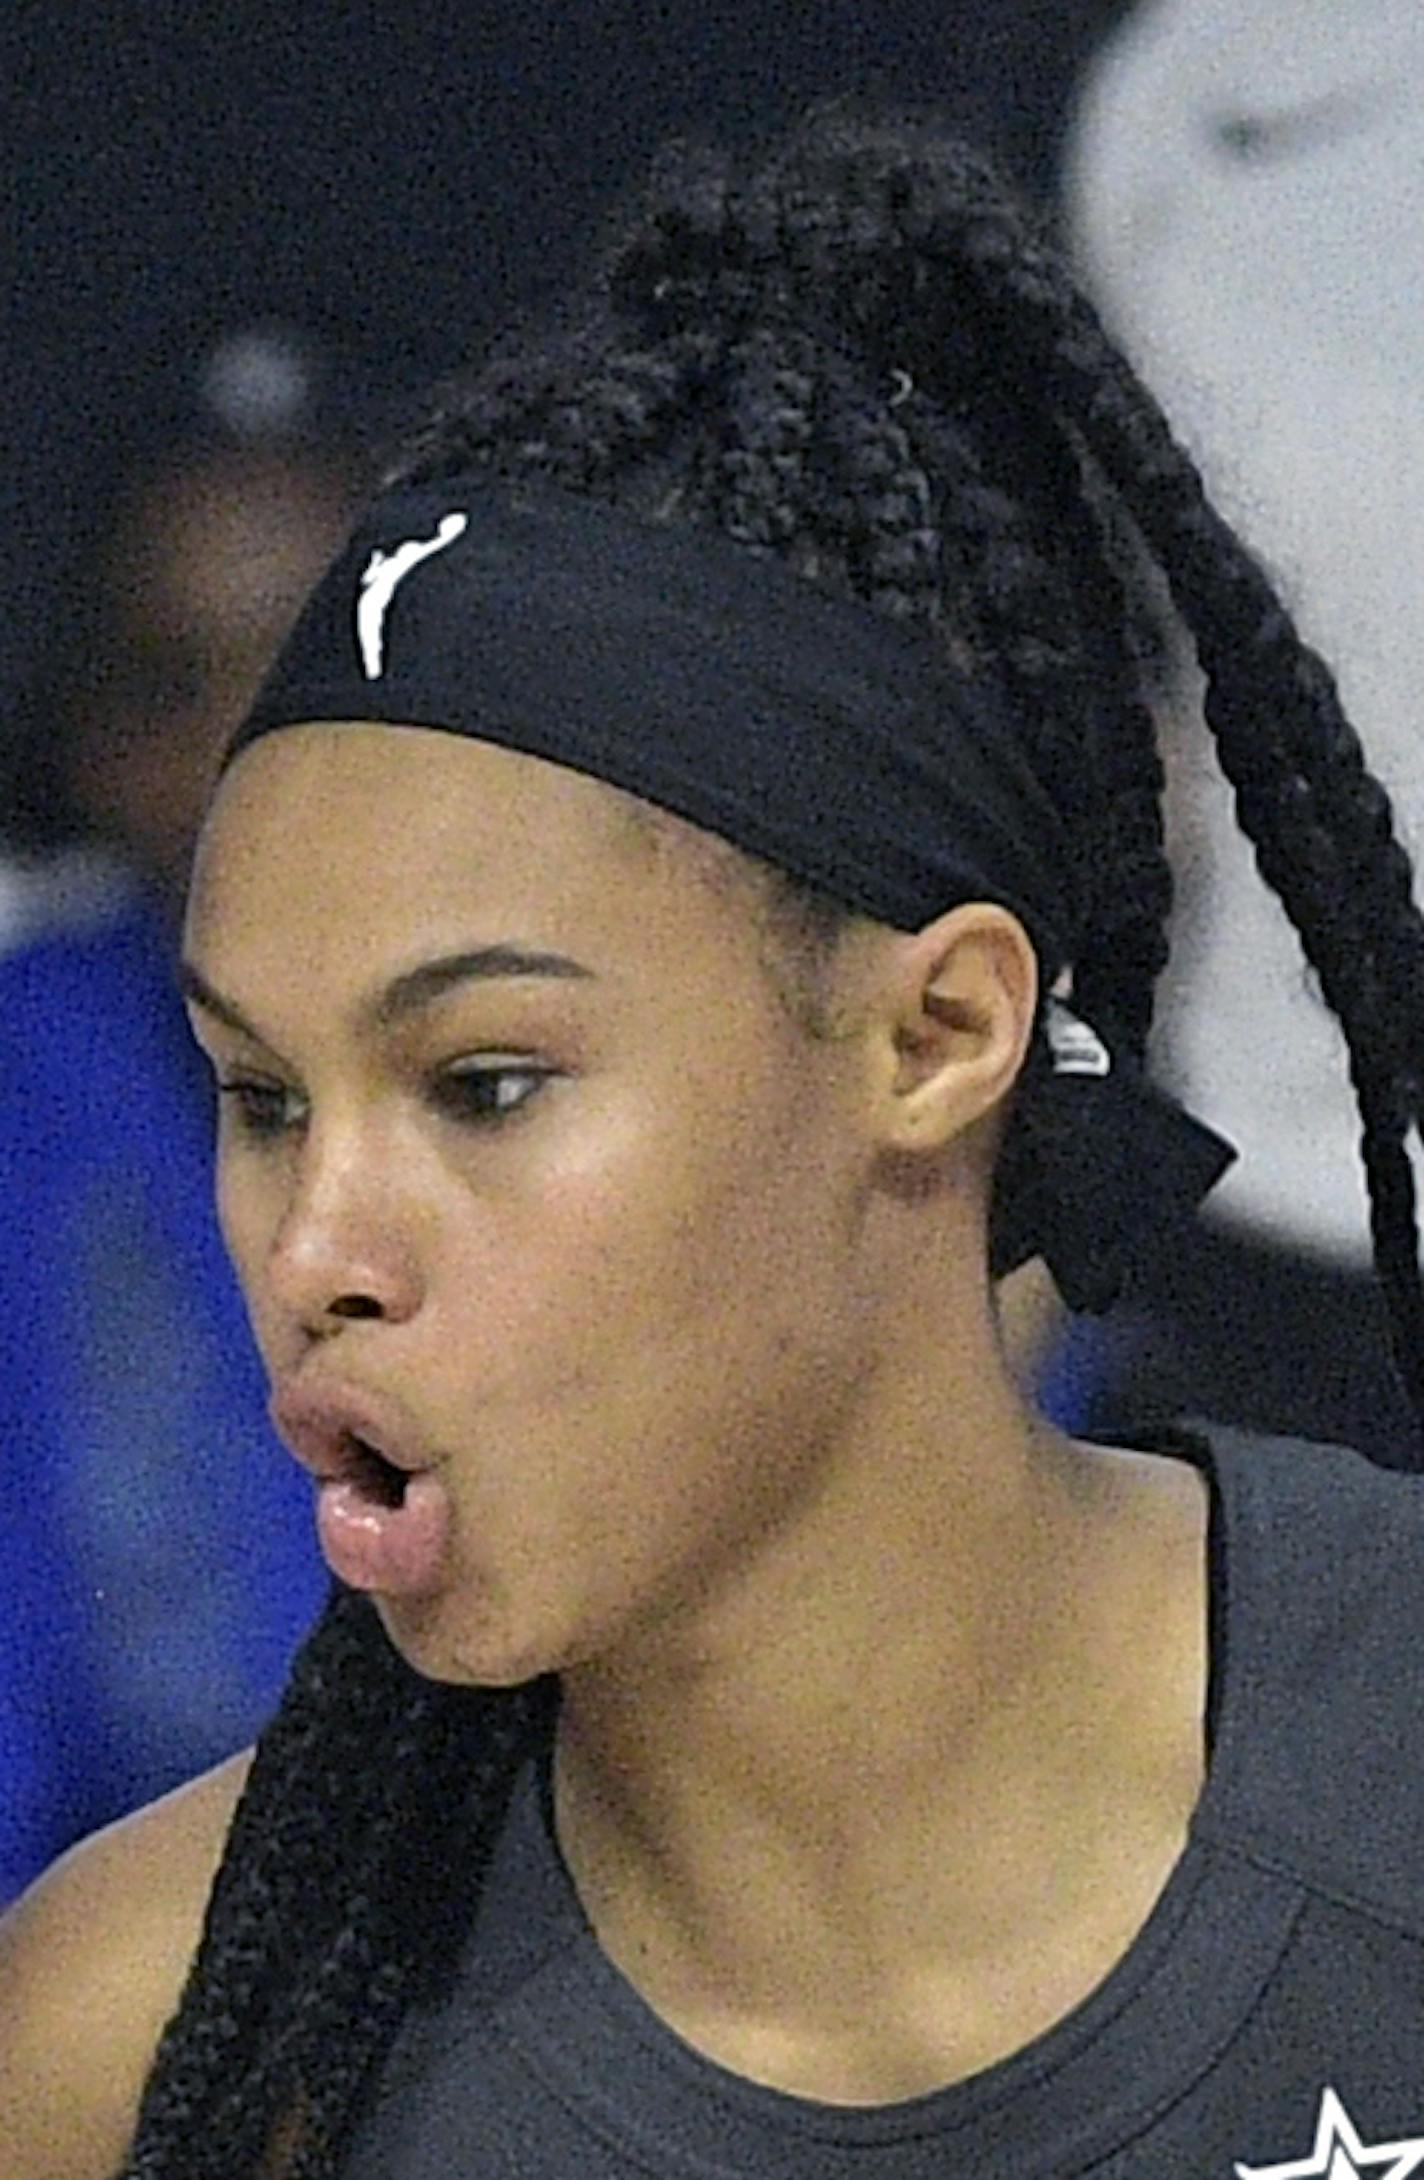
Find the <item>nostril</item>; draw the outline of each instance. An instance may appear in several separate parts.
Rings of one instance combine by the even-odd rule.
[[[372,1296],[360,1294],[351,1294],[338,1297],[327,1305],[326,1315],[352,1319],[381,1318],[384,1314],[381,1304]]]

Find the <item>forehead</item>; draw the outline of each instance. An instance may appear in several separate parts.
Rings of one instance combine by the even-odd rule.
[[[442,730],[351,723],[280,729],[249,746],[221,782],[198,846],[189,901],[187,943],[210,975],[261,980],[279,963],[352,980],[381,973],[394,961],[455,940],[511,937],[544,942],[656,946],[659,937],[686,941],[690,924],[714,914],[716,903],[667,848],[663,829],[617,790],[562,766]]]

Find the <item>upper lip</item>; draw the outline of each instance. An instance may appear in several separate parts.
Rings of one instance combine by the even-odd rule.
[[[391,1466],[411,1475],[434,1464],[434,1457],[399,1405],[389,1397],[344,1384],[288,1381],[275,1387],[268,1409],[278,1434],[297,1460],[322,1482],[350,1477],[361,1459],[357,1440],[375,1451]]]

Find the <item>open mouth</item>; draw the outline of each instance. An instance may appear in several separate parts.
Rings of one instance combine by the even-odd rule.
[[[385,1458],[375,1447],[354,1432],[344,1433],[344,1446],[350,1461],[349,1478],[363,1494],[381,1506],[395,1508],[404,1505],[409,1474]]]

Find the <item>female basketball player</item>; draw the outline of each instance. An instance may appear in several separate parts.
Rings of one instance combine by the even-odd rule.
[[[709,158],[667,163],[566,331],[494,362],[444,399],[314,597],[227,761],[193,875],[184,986],[220,1090],[219,1201],[284,1435],[318,1482],[317,1521],[337,1585],[259,1748],[75,1852],[20,1906],[7,1932],[0,2066],[8,2172],[21,2180],[812,2175],[818,2180],[1411,2172],[1424,2164],[1424,1733],[1417,1699],[1424,1523],[1415,1484],[1322,1449],[1218,1442],[1134,1453],[1067,1441],[1024,1407],[1000,1353],[994,1280],[1041,1255],[1072,1306],[1101,1307],[1222,1169],[1225,1147],[1149,1089],[1141,1071],[1168,906],[1156,753],[1131,631],[1140,560],[1151,560],[1203,662],[1206,718],[1249,834],[1341,1027],[1361,1108],[1379,1265],[1415,1397],[1424,1374],[1408,1132],[1418,1120],[1424,938],[1406,861],[1333,689],[1062,270],[964,148],[934,131],[825,118],[738,173]]]

